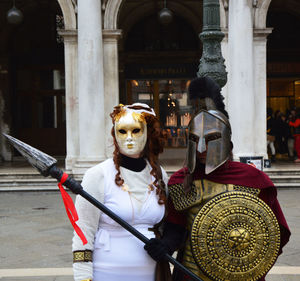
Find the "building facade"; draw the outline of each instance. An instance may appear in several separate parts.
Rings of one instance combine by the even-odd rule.
[[[2,30],[1,58],[1,131],[8,133],[48,153],[65,157],[66,169],[73,174],[81,174],[89,167],[111,156],[112,148],[110,111],[119,103],[146,102],[154,108],[165,130],[166,148],[161,160],[183,161],[185,154],[187,125],[191,115],[191,109],[186,90],[189,83],[196,75],[202,52],[202,44],[199,38],[202,28],[202,0],[186,0],[152,1],[146,0],[91,0],[21,1],[15,3],[25,16],[19,25],[5,24],[9,30]],[[283,111],[298,105],[300,94],[300,44],[296,34],[300,24],[300,2],[291,0],[220,0],[220,12],[221,28],[225,35],[222,44],[222,52],[225,62],[228,80],[222,90],[233,131],[234,159],[239,161],[243,157],[268,158],[266,139],[266,107],[270,106]],[[173,14],[172,21],[165,25],[157,15],[159,11],[166,6]],[[13,160],[16,156],[1,139],[1,155],[3,160]],[[2,8],[1,21],[7,22],[6,14],[9,6],[8,2]]]

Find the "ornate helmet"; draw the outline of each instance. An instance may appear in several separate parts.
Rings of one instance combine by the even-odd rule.
[[[223,102],[224,97],[220,93],[221,89],[210,77],[203,77],[201,78],[197,78],[191,81],[188,91],[190,100],[195,100],[196,112],[194,116],[191,120],[188,126],[189,130],[187,156],[187,166],[190,174],[194,172],[196,164],[196,151],[202,153],[206,150],[205,169],[205,173],[209,174],[224,163],[229,159],[232,147],[231,140],[231,128],[228,114],[225,109],[225,106]]]

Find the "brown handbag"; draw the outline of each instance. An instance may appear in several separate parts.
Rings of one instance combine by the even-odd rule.
[[[267,141],[274,142],[275,140],[275,136],[271,135],[267,135]]]

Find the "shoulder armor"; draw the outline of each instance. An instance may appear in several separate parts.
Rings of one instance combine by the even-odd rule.
[[[255,188],[234,185],[232,184],[222,184],[213,182],[204,179],[198,180],[193,182],[191,189],[186,195],[183,188],[183,184],[175,184],[169,186],[169,194],[172,199],[174,206],[177,211],[182,211],[187,209],[198,204],[202,203],[202,204],[208,201],[213,197],[221,193],[229,191],[241,191],[250,193],[250,194],[258,196],[260,190]]]

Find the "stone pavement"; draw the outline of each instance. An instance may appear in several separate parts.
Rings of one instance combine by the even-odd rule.
[[[0,281],[72,281],[72,268],[71,241],[73,231],[64,209],[60,193],[57,191],[46,192],[41,191],[37,192],[0,192],[0,239],[1,243],[0,260]],[[300,193],[299,189],[278,189],[278,195],[282,208],[292,232],[291,239],[268,276],[266,281],[293,281],[300,280],[300,203]],[[73,199],[76,197],[71,193]]]

